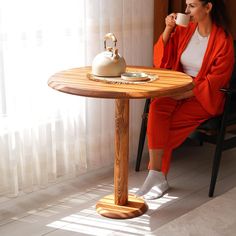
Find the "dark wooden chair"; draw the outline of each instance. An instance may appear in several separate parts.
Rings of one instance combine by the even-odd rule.
[[[236,132],[232,132],[236,130],[236,62],[234,68],[231,79],[229,88],[223,88],[219,91],[225,93],[226,97],[223,114],[220,116],[212,118],[206,121],[199,126],[190,136],[189,138],[198,139],[201,145],[205,142],[215,144],[215,151],[213,159],[211,179],[210,183],[209,192],[209,197],[213,196],[221,159],[223,151],[236,147]],[[149,111],[150,99],[146,99],[142,120],[140,135],[139,140],[138,150],[135,170],[139,172],[141,161],[146,133],[148,113]],[[236,41],[234,41],[235,56],[236,54]],[[229,138],[225,135],[230,132],[231,134]]]

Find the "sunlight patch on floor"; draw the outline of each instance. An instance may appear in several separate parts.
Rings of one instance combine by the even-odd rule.
[[[116,232],[120,235],[144,235],[151,232],[150,223],[150,217],[151,217],[148,213],[143,215],[139,217],[134,218],[125,220],[121,220],[106,218],[101,216],[97,214],[95,205],[94,205],[80,211],[80,212],[76,214],[72,214],[61,219],[53,222],[47,225],[49,227],[55,228],[59,230],[63,230],[97,236],[98,235],[108,235],[112,233],[112,232]],[[169,195],[170,194],[165,194],[162,198],[150,201],[146,201],[149,207],[149,210],[155,211],[163,205],[177,199],[177,197]]]

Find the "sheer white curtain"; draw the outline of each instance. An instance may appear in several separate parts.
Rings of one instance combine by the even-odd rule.
[[[64,94],[50,89],[47,85],[48,78],[54,73],[60,70],[87,65],[90,65],[95,55],[103,50],[103,36],[108,32],[113,32],[117,37],[119,50],[129,65],[152,65],[153,11],[153,0],[20,0],[0,0],[0,174],[0,196],[16,196],[22,192],[29,192],[101,167],[111,166],[113,162],[114,124],[114,99],[94,99]],[[143,100],[131,101],[130,128],[130,159],[136,154],[141,112],[143,108]]]

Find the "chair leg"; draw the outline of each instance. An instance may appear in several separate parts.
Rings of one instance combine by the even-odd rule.
[[[231,97],[232,93],[228,93],[226,97],[225,105],[225,109],[223,115],[219,131],[219,133],[217,136],[216,149],[214,158],[213,163],[211,181],[209,191],[209,197],[211,197],[213,196],[216,182],[220,164],[221,159],[222,155],[223,148],[225,137],[226,123],[230,107]]]
[[[149,109],[150,99],[147,99],[145,103],[144,110],[143,114],[141,127],[139,139],[138,150],[136,161],[136,165],[135,170],[137,173],[140,169],[141,159],[142,157],[143,149],[145,141],[147,125],[147,115],[149,111]]]
[[[211,176],[211,181],[209,191],[208,197],[213,197],[214,192],[217,178],[219,169],[220,167],[220,163],[223,150],[224,141],[225,135],[225,120],[223,119],[219,134],[217,139],[215,153],[213,161]]]
[[[143,118],[142,122],[140,134],[139,139],[138,150],[136,162],[136,166],[135,170],[137,173],[140,169],[141,160],[143,151],[144,143],[145,143],[146,131],[146,120],[144,119]]]
[[[214,192],[217,178],[220,165],[221,158],[222,156],[223,140],[222,140],[218,143],[217,143],[214,157],[212,171],[211,180],[210,185],[209,192],[208,196],[211,197],[213,197]]]

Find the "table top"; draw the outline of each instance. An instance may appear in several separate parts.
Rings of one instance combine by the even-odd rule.
[[[128,66],[126,69],[127,72],[143,72],[149,74],[158,76],[157,79],[150,82],[131,84],[108,83],[101,81],[95,81],[88,78],[88,76],[91,72],[91,67],[86,67],[74,68],[62,71],[55,74],[50,77],[48,81],[48,85],[52,88],[59,91],[71,94],[89,97],[108,98],[145,98],[167,96],[173,95],[185,92],[193,88],[192,78],[184,73],[170,70],[162,69],[158,69],[150,67],[138,67]]]

